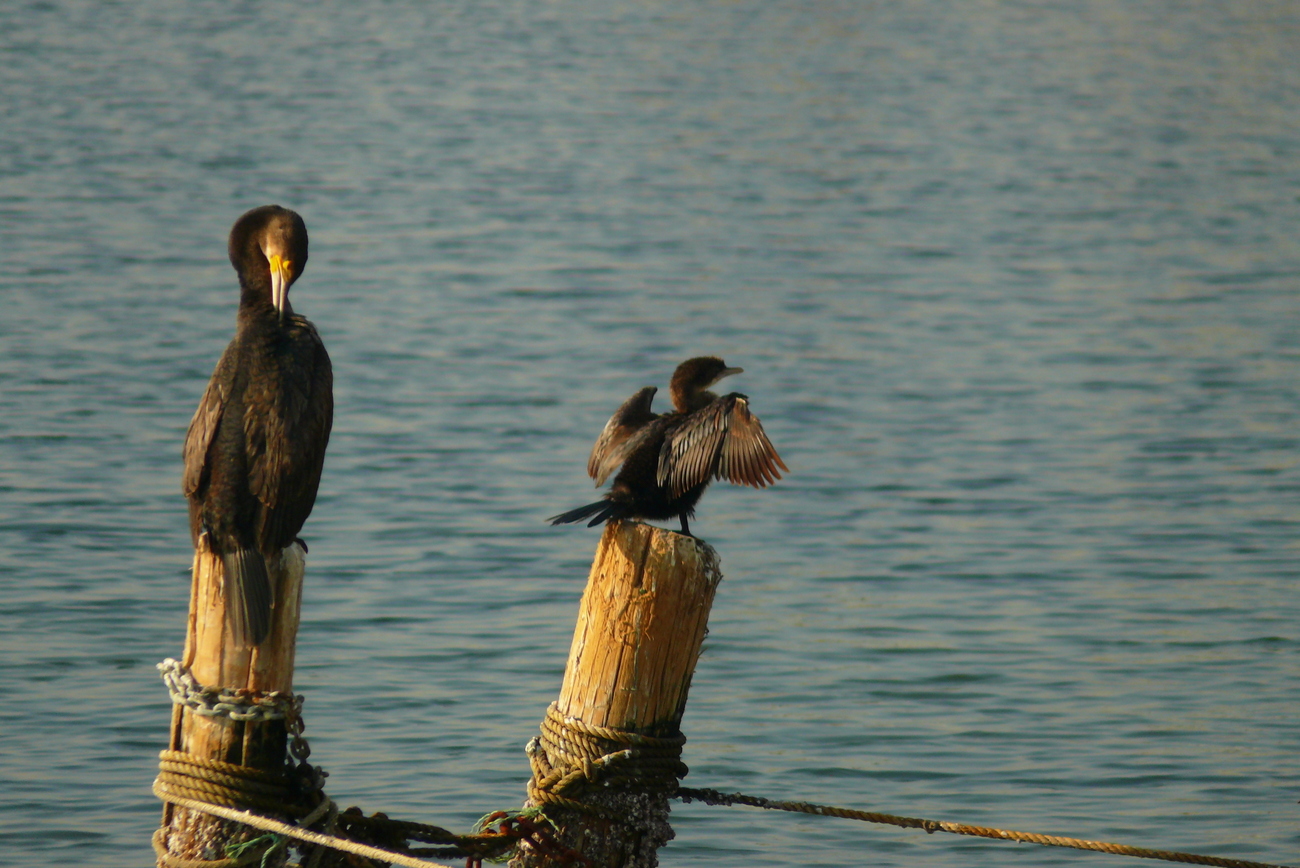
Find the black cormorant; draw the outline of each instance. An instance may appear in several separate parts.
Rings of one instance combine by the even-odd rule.
[[[272,204],[254,209],[241,216],[231,229],[228,251],[242,287],[235,336],[219,360],[188,430],[184,448],[183,492],[189,500],[190,528],[196,549],[205,535],[208,547],[223,559],[228,615],[234,640],[244,645],[258,645],[269,633],[272,596],[266,563],[296,538],[315,501],[333,416],[332,365],[315,327],[304,317],[294,314],[288,300],[289,288],[302,273],[309,254],[305,223],[296,212]]]
[[[603,499],[548,519],[553,525],[590,519],[588,526],[613,519],[637,518],[662,519],[680,518],[682,534],[690,535],[688,520],[706,487],[714,477],[762,489],[781,477],[780,470],[788,470],[766,435],[758,418],[750,412],[748,397],[737,392],[719,396],[707,390],[721,378],[743,372],[714,357],[696,357],[678,365],[669,388],[675,411],[660,415],[650,410],[656,387],[644,387],[623,404],[609,420],[591,452],[587,470],[600,487],[614,469],[623,466]]]

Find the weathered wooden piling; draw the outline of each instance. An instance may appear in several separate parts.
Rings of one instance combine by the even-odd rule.
[[[610,522],[601,538],[583,597],[561,691],[542,726],[542,736],[528,745],[534,773],[527,806],[540,806],[558,831],[559,849],[522,846],[512,868],[546,868],[563,863],[576,850],[592,868],[653,868],[659,848],[674,836],[668,824],[669,800],[685,767],[680,764],[680,723],[720,575],[716,551],[700,540],[639,523]]]
[[[267,563],[273,594],[272,622],[268,638],[256,647],[240,646],[230,640],[222,558],[206,550],[195,552],[187,636],[182,665],[199,685],[249,697],[263,697],[275,691],[291,693],[305,559],[302,548],[296,544],[284,549],[278,563]],[[198,761],[210,760],[261,770],[269,777],[282,776],[286,769],[287,728],[285,719],[238,720],[224,714],[201,714],[186,705],[174,705],[170,748]],[[259,835],[247,827],[168,803],[163,812],[162,830],[155,841],[160,851],[158,865],[180,864],[178,860],[224,860],[225,846]]]

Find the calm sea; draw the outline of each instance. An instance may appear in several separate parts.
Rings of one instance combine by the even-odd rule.
[[[335,361],[337,416],[318,504],[303,533],[311,547],[296,686],[307,695],[307,733],[338,802],[458,828],[523,799],[525,744],[556,692],[597,531],[546,526],[545,517],[592,499],[585,454],[613,408],[693,354],[724,356],[793,472],[770,491],[714,487],[691,527],[720,551],[725,575],[684,724],[691,785],[1296,865],[1300,808],[1296,575],[1300,552],[1300,5],[1268,1],[680,2],[15,2],[0,10],[0,864],[144,866],[160,808],[149,792],[170,709],[153,664],[182,648],[190,555],[179,475],[183,431],[234,324],[236,292],[224,236],[245,208],[274,201],[301,211],[311,231],[312,259],[292,298],[319,328]],[[665,866],[1083,866],[1124,860],[835,821],[693,805],[677,808]]]

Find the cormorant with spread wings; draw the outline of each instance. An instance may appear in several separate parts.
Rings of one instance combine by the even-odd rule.
[[[192,539],[197,549],[204,544],[223,559],[225,590],[232,637],[242,645],[258,645],[270,630],[272,594],[266,563],[294,541],[313,508],[332,423],[333,408],[331,363],[318,333],[307,319],[294,313],[288,301],[289,288],[302,273],[308,257],[307,232],[301,216],[290,210],[274,205],[253,209],[240,217],[231,230],[228,252],[242,287],[235,336],[220,359],[190,425],[184,447],[183,493],[188,497]]]
[[[707,390],[722,378],[743,372],[714,357],[696,357],[679,364],[669,385],[674,411],[657,415],[650,410],[656,387],[643,388],[626,401],[609,420],[590,453],[587,471],[600,487],[616,468],[623,466],[603,499],[548,519],[553,525],[590,519],[588,526],[611,520],[631,518],[665,519],[680,518],[682,534],[690,535],[688,520],[713,477],[762,489],[781,477],[780,470],[789,471],[766,435],[758,418],[750,412],[748,397],[737,392],[719,396]]]

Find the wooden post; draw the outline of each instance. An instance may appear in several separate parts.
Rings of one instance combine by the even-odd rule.
[[[583,598],[559,699],[543,724],[543,737],[530,745],[537,785],[539,769],[559,773],[585,764],[574,761],[574,753],[585,753],[587,761],[629,747],[656,750],[680,737],[679,727],[720,576],[716,551],[700,540],[639,523],[610,522],[601,538]],[[574,809],[531,786],[528,807],[540,805],[558,830],[560,846],[580,853],[592,868],[654,868],[658,849],[674,836],[668,824],[669,798],[681,773],[670,764],[666,782],[639,788],[637,777],[613,772],[614,780],[596,779],[573,797],[599,813]],[[545,868],[563,863],[563,855],[550,855],[523,844],[511,868]],[[623,731],[627,739],[599,729]],[[592,781],[590,765],[584,777]]]
[[[193,563],[191,601],[183,665],[203,687],[260,692],[291,691],[305,560],[302,548],[297,543],[284,549],[278,563],[267,563],[273,591],[272,621],[268,638],[257,647],[239,646],[231,641],[227,627],[227,599],[221,558],[207,550],[196,551]],[[193,756],[275,772],[285,770],[287,735],[285,720],[237,721],[225,716],[202,716],[183,706],[173,706],[171,748]],[[246,826],[169,804],[164,808],[163,823],[166,850],[171,856],[185,859],[224,860],[224,846],[260,835]]]

